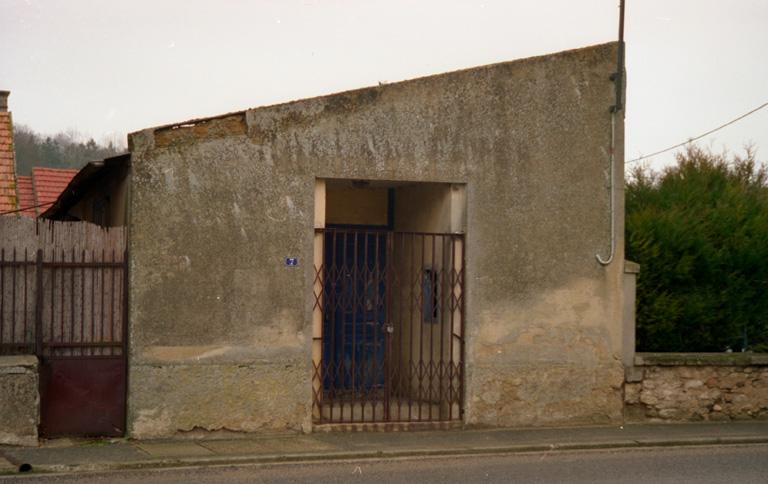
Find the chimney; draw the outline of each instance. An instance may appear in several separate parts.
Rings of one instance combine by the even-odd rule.
[[[0,90],[0,112],[7,112],[8,110],[8,98],[10,94],[10,91],[4,90]]]

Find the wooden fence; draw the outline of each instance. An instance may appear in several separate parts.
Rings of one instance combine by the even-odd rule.
[[[125,309],[127,290],[126,228],[105,228],[82,222],[56,222],[4,216],[0,218],[0,354],[36,354],[41,357],[104,356],[121,355],[124,347]]]

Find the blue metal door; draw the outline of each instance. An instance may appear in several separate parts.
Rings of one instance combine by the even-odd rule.
[[[340,391],[367,392],[382,388],[385,384],[386,326],[386,256],[387,232],[358,230],[360,231],[330,231],[325,234],[325,265],[328,276],[323,283],[330,310],[324,313],[324,320],[323,359],[330,365],[324,380],[324,388]]]

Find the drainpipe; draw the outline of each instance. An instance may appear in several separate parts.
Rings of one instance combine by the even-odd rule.
[[[617,71],[609,77],[615,83],[615,104],[610,108],[611,116],[610,166],[610,221],[611,243],[610,254],[606,260],[600,254],[596,254],[596,258],[599,263],[604,266],[608,265],[613,261],[616,250],[615,207],[615,150],[616,140],[615,132],[616,118],[618,114],[623,108],[622,98],[624,73],[624,22],[625,0],[620,0],[619,44],[618,48]]]

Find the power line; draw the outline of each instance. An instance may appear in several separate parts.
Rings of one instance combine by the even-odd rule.
[[[746,113],[724,124],[702,134],[662,150],[630,160],[626,161],[625,164],[636,162],[664,153],[697,140],[709,135],[734,123],[768,106],[768,101]]]
[[[8,211],[0,212],[0,215],[4,215],[16,213],[21,212],[28,210],[45,206],[52,205],[56,202],[55,201],[53,202],[49,202],[41,204],[17,209]]]

